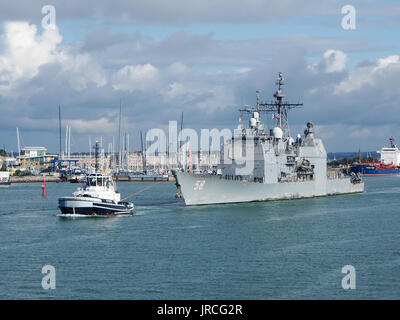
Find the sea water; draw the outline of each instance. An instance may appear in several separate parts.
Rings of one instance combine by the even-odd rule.
[[[176,191],[174,183],[160,183],[131,199],[135,204],[135,215],[115,218],[60,218],[57,199],[71,194],[78,185],[67,183],[47,183],[46,197],[41,196],[41,183],[17,184],[0,188],[0,299],[400,299],[400,176],[385,177],[369,177],[365,179],[365,193],[308,199],[188,207],[174,197]],[[123,197],[147,187],[150,183],[120,182],[118,188]],[[42,268],[47,265],[54,266],[55,289],[44,289]],[[342,268],[347,265],[354,266],[354,289],[344,289]]]

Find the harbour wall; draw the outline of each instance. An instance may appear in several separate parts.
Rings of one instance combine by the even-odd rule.
[[[46,182],[61,182],[61,180],[59,177],[55,176],[10,176],[10,182],[13,183],[32,183],[43,182],[45,178]]]

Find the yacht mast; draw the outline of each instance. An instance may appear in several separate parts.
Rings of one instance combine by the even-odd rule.
[[[17,129],[17,140],[18,150],[18,154],[19,158],[21,156],[20,151],[20,139],[19,130],[17,126],[16,131]]]
[[[144,174],[147,174],[146,161],[146,156],[143,146],[143,142],[142,131],[140,131],[141,142],[142,156],[143,170]]]

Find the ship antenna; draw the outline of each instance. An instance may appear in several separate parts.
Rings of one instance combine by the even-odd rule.
[[[276,81],[277,86],[278,84],[278,89],[274,96],[277,99],[278,109],[279,118],[277,119],[278,121],[278,125],[281,129],[282,127],[282,101],[284,96],[285,96],[282,91],[282,88],[284,84],[283,72],[279,72],[278,78]]]
[[[254,113],[255,111],[269,113],[273,113],[273,118],[277,119],[277,125],[282,129],[284,138],[290,136],[288,121],[288,110],[299,107],[303,105],[302,103],[290,103],[286,101],[282,101],[285,96],[282,90],[284,84],[284,80],[283,73],[279,72],[278,78],[275,83],[278,85],[278,89],[273,96],[277,99],[275,102],[266,103],[264,102],[260,102],[259,95],[258,96],[259,91],[257,91],[257,106],[253,107],[245,105],[243,109],[239,110],[250,113]]]

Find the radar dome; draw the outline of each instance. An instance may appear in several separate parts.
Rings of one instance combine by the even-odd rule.
[[[277,139],[282,139],[283,135],[283,132],[281,128],[279,127],[275,127],[273,130],[273,136]]]

